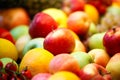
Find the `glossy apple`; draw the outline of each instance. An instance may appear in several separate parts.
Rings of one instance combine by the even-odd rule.
[[[72,52],[75,47],[75,40],[72,33],[70,33],[72,32],[68,30],[70,29],[64,28],[59,28],[55,30],[54,30],[48,34],[45,38],[44,43],[43,45],[45,49],[49,51],[55,55],[62,53],[68,53]]]
[[[71,13],[68,17],[67,23],[68,29],[72,30],[78,35],[81,37],[84,37],[87,33],[89,29],[90,24],[91,22],[88,16],[85,12],[81,11],[78,11]]]
[[[8,8],[10,9],[1,10],[1,14],[0,12],[2,18],[2,22],[1,23],[3,24],[1,24],[3,28],[10,30],[15,27],[19,25],[29,25],[30,22],[30,18],[28,14],[24,8]]]
[[[79,78],[80,76],[81,80],[112,80],[112,78],[110,74],[107,70],[105,70],[107,69],[102,66],[94,63],[92,63],[87,65],[82,69],[81,69],[79,73]]]
[[[60,71],[68,71],[72,72],[76,74],[78,73],[80,69],[79,64],[75,58],[71,55],[67,53],[61,53],[63,54],[59,54],[55,56],[54,57],[50,62],[48,68],[49,66],[49,72],[53,74]]]
[[[78,62],[81,69],[88,64],[93,62],[93,61],[92,57],[85,52],[79,51],[75,52],[72,52],[71,54]]]
[[[9,40],[10,41],[15,44],[15,40],[11,33],[7,30],[3,28],[0,27],[0,38],[4,38]]]
[[[95,63],[100,65],[104,67],[106,67],[107,64],[110,59],[110,57],[108,53],[103,49],[99,49],[95,48],[97,49],[93,49],[88,52],[88,53],[92,58],[94,62]]]
[[[103,44],[107,52],[110,56],[112,56],[117,53],[120,52],[120,44],[119,46],[120,42],[120,27],[116,27],[114,28],[113,28],[107,31],[105,34],[103,38]]]
[[[90,50],[93,49],[97,48],[102,49],[104,49],[103,40],[103,38],[105,34],[105,32],[101,32],[103,33],[98,33],[94,34],[88,38],[88,46]]]
[[[48,78],[52,75],[49,73],[40,73],[36,74],[35,76],[33,76],[31,80],[48,80]]]
[[[20,26],[16,26],[16,27],[11,29],[10,32],[16,41],[19,37],[20,37],[24,35],[27,35],[28,33],[29,26],[27,25],[18,25]]]
[[[55,19],[55,20],[58,24],[58,27],[61,27],[66,28],[67,26],[67,17],[66,13],[62,10],[57,8],[47,8],[42,11],[42,12],[46,13]]]
[[[30,40],[25,44],[25,45],[23,49],[22,54],[23,56],[30,50],[34,48],[43,48],[43,46],[44,38],[35,38]]]
[[[53,18],[49,15],[45,13],[41,12],[38,12],[34,17],[30,25],[29,29],[29,33],[32,38],[42,37],[46,37],[47,34],[57,28],[58,26],[57,22],[53,19],[55,18]]]
[[[112,80],[120,80],[120,75],[119,77],[120,73],[120,70],[119,72],[120,66],[120,53],[116,53],[116,54],[112,56],[107,65],[106,68],[110,73],[112,76]]]
[[[63,6],[62,5],[62,10],[68,15],[73,12],[78,11],[83,11],[84,10],[85,2],[84,0],[63,0],[62,4]]]

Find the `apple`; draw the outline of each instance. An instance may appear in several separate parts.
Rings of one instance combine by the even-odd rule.
[[[93,49],[89,51],[88,52],[88,53],[92,58],[94,62],[94,63],[98,64],[104,67],[106,67],[107,64],[110,59],[110,57],[108,53],[103,49],[99,49],[95,48],[97,49]]]
[[[67,53],[61,53],[63,54],[59,54],[55,56],[54,57],[50,62],[48,68],[49,66],[49,71],[52,75],[53,74],[60,71],[68,71],[72,72],[76,74],[78,73],[80,69],[78,61],[71,55]]]
[[[66,28],[67,26],[66,22],[67,24],[67,17],[66,13],[62,10],[57,8],[47,8],[42,11],[42,12],[46,13],[55,19],[55,20],[58,24],[58,27],[61,27]]]
[[[81,69],[88,64],[93,62],[93,61],[92,57],[85,52],[79,51],[75,52],[72,52],[71,54],[78,62]]]
[[[97,48],[102,49],[104,49],[103,40],[103,38],[105,34],[105,32],[101,32],[103,33],[96,33],[89,37],[87,41],[89,41],[87,43],[88,47],[90,50],[93,49]]]
[[[29,33],[32,38],[42,37],[46,37],[47,34],[57,28],[58,26],[57,22],[54,20],[54,18],[47,14],[42,12],[38,12],[34,17],[30,25],[29,29]]]
[[[15,45],[17,49],[18,53],[18,58],[21,59],[22,59],[22,54],[24,47],[27,43],[27,41],[28,43],[31,39],[29,34],[25,35],[23,35],[17,39]]]
[[[4,38],[9,40],[10,41],[14,44],[15,44],[15,40],[11,33],[7,30],[3,28],[0,27],[0,38]]]
[[[103,39],[103,44],[107,52],[110,56],[112,56],[117,53],[120,52],[120,44],[119,46],[120,42],[120,27],[119,26],[114,28],[113,28],[107,31],[104,36]]]
[[[90,19],[86,13],[82,11],[78,11],[71,13],[68,17],[67,23],[68,29],[72,30],[78,35],[81,37],[84,37],[87,33],[89,29],[90,23],[91,23]]]
[[[86,47],[82,41],[77,39],[75,39],[75,47],[73,51],[72,52],[82,51],[85,52],[87,51]]]
[[[43,46],[44,38],[35,38],[30,40],[25,44],[25,45],[23,49],[22,54],[23,56],[30,50],[34,48],[43,48]]]
[[[58,28],[58,29],[51,31],[45,38],[43,45],[45,49],[49,51],[55,55],[62,53],[68,53],[72,52],[75,47],[75,40],[73,35],[69,29],[65,28]]]
[[[91,63],[87,65],[82,69],[81,69],[79,73],[79,78],[80,76],[81,80],[112,80],[112,78],[110,74],[107,70],[105,70],[107,69],[102,66],[95,63]]]
[[[24,35],[27,35],[28,33],[29,26],[27,25],[18,25],[20,26],[16,26],[16,27],[11,29],[10,32],[14,38],[15,40],[15,41],[20,37]]]
[[[35,75],[34,75],[31,80],[48,80],[48,78],[52,75],[49,73],[39,73]]]
[[[120,53],[117,53],[113,55],[110,59],[106,67],[107,71],[109,71],[112,76],[112,80],[120,80],[120,70],[119,72],[120,68]]]
[[[62,10],[68,15],[72,13],[72,12],[79,11],[83,11],[84,10],[85,2],[84,0],[63,0],[62,4],[63,6],[62,5]]]
[[[3,10],[2,9],[0,14],[2,18],[1,21],[2,25],[1,23],[2,26],[0,26],[6,29],[10,30],[15,27],[19,25],[29,25],[30,21],[30,17],[29,16],[25,9],[20,7],[21,8],[11,8]]]

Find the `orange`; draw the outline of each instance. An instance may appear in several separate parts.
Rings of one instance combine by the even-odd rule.
[[[85,4],[84,10],[88,15],[91,20],[96,24],[99,22],[99,12],[98,11],[93,5],[89,4]]]
[[[61,71],[57,72],[49,77],[48,80],[81,80],[77,75],[71,72],[67,71]]]
[[[16,61],[18,58],[18,54],[16,46],[10,41],[6,39],[0,38],[0,58],[8,57],[11,58]]]
[[[46,50],[42,48],[36,48],[29,50],[23,57],[20,64],[19,69],[20,73],[27,65],[28,70],[30,70],[33,76],[39,73],[46,72],[50,72],[48,70],[48,66],[51,59],[54,57],[53,54]]]

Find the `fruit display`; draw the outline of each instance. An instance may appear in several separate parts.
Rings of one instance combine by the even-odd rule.
[[[120,21],[120,0],[16,0],[0,0],[0,80],[120,80]]]

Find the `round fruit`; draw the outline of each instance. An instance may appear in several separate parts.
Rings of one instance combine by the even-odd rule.
[[[8,57],[13,59],[16,60],[18,59],[18,53],[16,48],[14,44],[10,41],[6,39],[0,38],[0,58]]]
[[[31,50],[26,53],[23,57],[20,64],[19,69],[20,73],[26,66],[27,68],[27,69],[31,71],[32,76],[36,75],[37,73],[46,72],[50,72],[48,70],[48,66],[51,59],[54,57],[53,54],[46,50],[42,48],[35,48]]]

